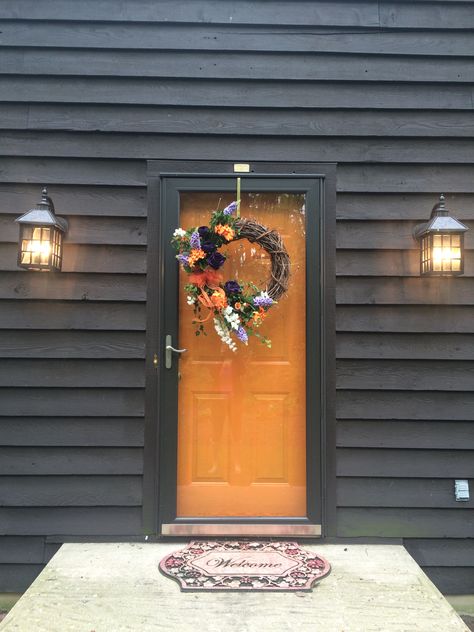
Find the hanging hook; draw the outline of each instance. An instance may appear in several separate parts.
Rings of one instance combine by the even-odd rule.
[[[237,190],[236,194],[237,200],[236,198],[237,206],[237,217],[241,218],[240,217],[240,212],[241,192],[241,177],[237,177]]]

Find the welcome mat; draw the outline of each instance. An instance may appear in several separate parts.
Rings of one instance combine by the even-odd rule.
[[[283,591],[310,591],[316,582],[329,574],[331,565],[323,558],[315,553],[301,549],[297,542],[219,541],[191,541],[186,547],[163,558],[159,564],[161,572],[179,583],[182,591],[217,590],[260,590]]]

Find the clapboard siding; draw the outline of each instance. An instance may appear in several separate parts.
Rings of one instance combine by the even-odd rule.
[[[407,276],[418,277],[420,272],[420,255],[418,250],[342,250],[338,252],[336,273],[340,276],[358,277],[365,276],[383,277],[392,276],[402,277]],[[474,251],[468,252],[464,270],[464,278],[474,276],[474,261],[472,256]]]
[[[457,508],[460,504],[455,501],[454,494],[454,487],[452,479],[443,479],[363,478],[344,478],[338,478],[337,489],[337,498],[339,507],[384,507]],[[461,503],[463,508],[474,509],[474,500],[472,499],[468,502]]]
[[[440,168],[438,159],[437,165],[403,165],[383,164],[360,165],[342,164],[338,169],[337,192],[356,192],[365,191],[377,193],[386,192],[403,192],[412,191],[419,193],[439,191],[440,183],[444,184],[443,191],[450,192],[474,193],[474,165],[444,165]],[[69,160],[56,158],[8,157],[0,160],[0,182],[10,182],[19,180],[38,183],[85,184],[89,181],[93,184],[111,185],[144,186],[146,177],[146,162],[137,160],[87,159],[76,158]],[[219,155],[214,157],[223,159],[225,148],[220,140],[216,144]],[[244,153],[257,152],[253,142]],[[292,158],[303,158],[294,146]],[[167,145],[167,153],[173,152],[169,145],[174,146],[174,140]],[[315,158],[314,154],[309,154],[306,158]],[[178,158],[174,154],[169,158]],[[240,151],[244,152],[244,145]]]
[[[435,192],[433,196],[435,204],[437,200],[436,193],[439,193],[442,184],[443,191],[450,193],[468,193],[474,191],[474,166],[439,164],[440,156],[437,156],[437,166],[428,165],[424,166],[404,164],[370,165],[342,165],[338,171],[338,192],[360,192],[365,191],[373,193],[405,192],[416,193]],[[431,203],[425,212],[428,218],[431,210]]]
[[[0,539],[0,564],[42,564],[44,555],[44,538],[40,537],[28,537],[2,536]]]
[[[413,539],[405,541],[405,546],[410,553],[424,566],[439,567],[445,567],[456,566],[460,567],[467,566],[474,566],[474,548],[472,540],[470,541],[443,539],[445,540],[436,540]]]
[[[142,274],[146,272],[145,252],[143,247],[101,246],[89,246],[84,243],[77,247],[69,243],[64,255],[62,269],[65,272],[97,273]],[[18,243],[17,239],[11,243],[3,243],[0,252],[0,271],[19,271],[16,263]]]
[[[60,184],[69,185],[94,185],[138,187],[143,187],[145,183],[146,165],[141,161],[131,161],[88,159],[81,159],[72,160],[23,157],[0,158],[0,182],[4,183],[21,182],[52,185]],[[62,213],[66,215],[64,207]]]
[[[264,80],[278,73],[279,78],[289,81],[376,81],[431,83],[439,82],[468,83],[474,79],[474,69],[470,59],[453,57],[441,59],[393,56],[384,58],[360,55],[285,53],[221,52],[217,58],[214,51],[201,51],[198,57],[194,52],[172,51],[146,52],[130,51],[64,50],[58,59],[57,50],[34,48],[29,50],[11,49],[3,53],[2,74],[46,75],[50,76],[153,77],[224,79]]]
[[[31,337],[39,342],[42,337],[56,346],[56,341],[61,339],[61,334],[57,337],[56,330],[120,330],[115,333],[106,334],[110,341],[125,341],[121,331],[145,331],[145,307],[144,303],[96,302],[79,302],[27,300],[19,301],[13,300],[0,300],[0,330],[4,329],[55,330],[55,334],[47,334],[43,332],[36,334],[32,332]],[[0,331],[0,337],[2,341],[1,354],[5,349],[4,345],[10,339]],[[142,337],[136,335],[131,337],[129,341],[142,342]],[[79,341],[81,337],[76,334],[76,338],[71,340]],[[22,334],[17,340],[21,345]],[[16,334],[12,334],[13,340]],[[1,251],[5,250],[2,245]]]
[[[457,567],[452,565],[450,568],[442,567],[425,567],[424,570],[432,582],[443,592],[448,595],[461,594],[474,594],[474,571],[472,567],[463,566]]]
[[[472,450],[437,450],[375,449],[368,449],[338,448],[338,455],[337,472],[338,476],[355,477],[361,476],[374,477],[401,477],[416,478],[425,476],[431,478],[459,478],[474,477],[474,455]],[[463,508],[464,503],[458,505]]]
[[[179,134],[210,134],[230,136],[258,136],[262,135],[292,137],[341,137],[354,136],[355,129],[358,137],[391,137],[470,138],[474,132],[474,124],[471,112],[439,112],[430,110],[396,111],[359,110],[347,111],[342,118],[337,111],[317,109],[316,104],[313,110],[300,110],[295,118],[293,109],[283,109],[267,112],[264,118],[259,117],[259,110],[255,108],[234,108],[218,109],[199,107],[194,108],[114,105],[34,104],[29,105],[2,103],[0,107],[0,129],[34,130],[55,130],[79,132],[99,132]],[[400,218],[404,209],[397,205],[394,217]],[[66,208],[77,207],[77,201],[70,199]],[[412,203],[411,197],[406,197],[403,205],[409,208]],[[387,205],[380,205],[379,213],[388,212]],[[431,198],[424,200],[424,206],[429,206],[432,201]],[[465,209],[472,214],[472,205]],[[354,205],[350,204],[349,211],[354,211]],[[55,187],[55,198],[60,199]],[[456,199],[459,207],[459,195]]]
[[[472,28],[474,25],[474,16],[469,6],[465,4],[435,3],[411,3],[389,2],[384,1],[380,3],[380,26],[403,28],[435,28],[442,23],[444,29]],[[465,21],[462,27],[461,21]]]
[[[396,193],[346,193],[340,192],[337,198],[337,220],[394,221],[404,225],[400,220],[412,220],[416,223],[426,221],[427,217],[427,210],[431,209],[435,202],[433,194],[429,195],[412,191],[410,194]],[[454,209],[458,218],[466,220],[474,219],[474,195],[468,194],[455,193],[446,195],[446,200],[449,208]],[[408,247],[405,243],[405,247],[413,248],[411,243]],[[370,224],[371,230],[376,224]]]
[[[32,382],[38,387],[49,387],[53,388],[66,387],[90,387],[137,388],[144,387],[144,362],[133,360],[97,360],[93,363],[87,360],[59,360],[3,359],[0,368],[0,387],[30,387]]]
[[[412,250],[419,253],[416,243],[413,238],[413,230],[418,223],[414,221],[339,221],[337,228],[337,245],[338,249],[389,250]],[[465,237],[465,248],[473,248],[474,241],[469,231]],[[462,278],[456,279],[447,279],[448,283],[453,280],[462,281]],[[430,279],[436,283],[440,283],[440,279]],[[467,220],[466,224],[473,224]]]
[[[338,360],[337,365],[337,388],[343,389],[418,390],[474,391],[474,363],[469,361],[461,362],[432,361],[424,362],[408,360],[404,361],[350,360]]]
[[[107,331],[64,331],[47,329],[47,331],[38,330],[8,329],[0,330],[0,357],[7,358],[87,358],[92,359],[135,358],[144,358],[145,352],[145,338],[143,332]]]
[[[390,333],[351,333],[341,332],[337,337],[337,343],[336,350],[338,358],[402,359],[421,359],[432,360],[436,358],[442,360],[474,360],[474,337],[468,334],[448,333],[437,334],[431,333],[419,333],[415,334],[405,333],[398,334]],[[472,332],[472,323],[468,331]]]
[[[338,418],[387,419],[420,419],[443,420],[447,419],[460,420],[472,420],[472,413],[474,409],[474,392],[445,392],[409,391],[345,390],[338,393],[336,408]]]
[[[56,388],[52,391],[47,388],[31,388],[26,389],[16,388],[0,388],[0,395],[2,403],[2,414],[9,416],[51,416],[58,412],[65,416],[75,416],[79,410],[83,416],[114,416],[143,416],[144,410],[143,393],[141,389],[96,388]]]
[[[32,0],[16,0],[13,4],[9,3],[0,13],[0,19],[14,19],[23,18],[49,20],[84,20],[130,22],[175,22],[246,25],[253,24],[296,26],[333,26],[411,28],[436,29],[442,24],[444,29],[466,29],[474,27],[474,18],[469,6],[462,2],[453,4],[449,3],[427,2],[408,4],[402,1],[378,3],[373,1],[308,2],[304,0],[296,0],[291,3],[280,1],[267,2],[256,5],[250,0],[241,0],[237,3],[232,0],[204,0],[200,2],[190,2],[186,0],[162,0],[158,5],[151,0],[138,0],[117,6],[114,0],[86,0],[78,4],[65,4],[59,0],[49,0],[46,6],[39,6]]]
[[[0,476],[7,476],[58,475],[62,474],[67,475],[95,474],[100,475],[140,475],[142,471],[142,450],[135,448],[92,448],[64,447],[0,447]]]
[[[323,1],[316,4],[298,0],[289,6],[286,2],[275,2],[256,5],[249,0],[244,0],[238,3],[227,0],[208,0],[197,3],[184,0],[162,0],[158,5],[151,0],[140,0],[118,6],[113,0],[85,1],[80,8],[74,4],[65,6],[60,0],[50,0],[44,10],[39,12],[34,2],[23,0],[15,6],[7,7],[0,12],[0,18],[15,19],[20,18],[56,20],[80,20],[140,22],[170,22],[227,24],[231,22],[235,24],[297,25],[354,26],[379,26],[380,22],[377,4],[372,2],[360,2],[355,5],[349,1],[334,3]]]
[[[118,218],[78,217],[68,214],[68,225],[67,242],[73,244],[112,244],[142,246],[146,244],[146,222],[142,219]],[[1,242],[18,242],[18,226],[14,223],[15,215],[1,214],[0,219]],[[142,251],[142,259],[146,258]]]
[[[59,276],[45,275],[38,276],[35,272],[0,272],[0,299],[49,299],[85,301],[89,300],[96,301],[106,300],[117,301],[123,299],[124,295],[131,301],[144,301],[146,297],[145,284],[145,277],[137,275],[112,275],[102,274],[86,275],[78,273],[64,273]]]
[[[140,476],[84,476],[0,476],[0,506],[15,507],[27,506],[31,507],[82,506],[90,507],[97,506],[140,506],[142,502],[142,485]]]
[[[474,434],[472,430],[472,421],[456,421],[450,420],[436,421],[430,420],[426,421],[412,420],[407,421],[399,420],[340,420],[337,425],[337,446],[342,447],[375,448],[433,449],[474,450]]]
[[[362,304],[431,304],[474,305],[474,279],[465,277],[446,279],[433,278],[429,279],[423,278],[392,278],[383,276],[378,278],[368,277],[369,278],[359,277],[356,285],[351,277],[338,279],[336,290],[336,301],[340,304],[351,304],[355,303]]]
[[[4,47],[18,47],[20,37],[22,47],[94,49],[170,51],[231,51],[317,53],[334,53],[369,54],[383,57],[389,55],[432,56],[448,59],[452,56],[474,57],[470,32],[454,31],[447,38],[440,23],[436,30],[404,31],[394,32],[389,29],[377,31],[352,26],[350,30],[332,29],[329,36],[325,28],[304,25],[292,30],[277,25],[272,28],[242,25],[237,29],[231,24],[212,25],[167,23],[127,23],[111,22],[109,15],[105,23],[95,22],[93,29],[85,22],[18,20],[1,22],[0,44]],[[32,16],[28,10],[24,15]],[[0,19],[7,17],[0,13]]]
[[[14,534],[27,536],[32,535],[46,535],[51,534],[51,525],[54,524],[54,534],[89,536],[100,535],[120,536],[124,537],[138,533],[141,527],[141,508],[128,507],[32,507],[12,508],[8,507],[1,510],[0,515],[0,534],[9,535]]]
[[[168,146],[172,146],[170,158],[175,159],[184,159],[188,151],[200,151],[202,159],[212,159],[223,155],[225,149],[239,155],[246,153],[249,160],[256,160],[263,150],[274,156],[275,160],[284,160],[293,141],[288,138],[260,138],[258,148],[251,147],[248,137],[225,138],[225,144],[222,148],[222,138],[216,143],[209,143],[204,136],[177,137],[170,142],[168,136],[156,135],[136,135],[132,144],[128,134],[103,134],[55,132],[22,132],[8,131],[3,134],[3,142],[0,148],[0,155],[11,155],[65,157],[81,158],[88,155],[103,159],[126,157],[132,159],[149,159],[165,151],[169,153]],[[399,162],[424,163],[439,163],[438,154],[442,154],[445,163],[470,163],[472,158],[471,143],[466,139],[445,140],[441,139],[337,139],[325,138],[300,139],[298,146],[298,152],[301,160],[308,160],[316,154],[321,161],[356,163],[378,162],[382,163]]]
[[[77,185],[71,186],[58,184],[54,182],[54,197],[55,207],[58,214],[96,216],[102,219],[109,216],[118,217],[146,217],[146,190],[123,186],[112,187],[95,186],[88,184],[81,187]],[[14,182],[5,182],[0,185],[0,214],[12,214],[17,213],[31,205],[38,193],[37,185],[27,184],[22,177],[20,183]],[[19,107],[17,103],[14,107]]]
[[[395,102],[398,110],[426,109],[428,104],[431,110],[472,110],[472,94],[470,85],[420,85],[390,84],[367,82],[360,86],[350,83],[312,82],[294,82],[288,91],[288,83],[280,81],[208,80],[113,78],[52,77],[12,76],[0,76],[0,102],[69,103],[106,103],[180,106],[184,103],[194,106],[273,108],[291,108],[314,109],[316,103],[319,108],[346,108],[349,102],[354,108],[393,109]]]
[[[377,508],[366,507],[362,508],[338,508],[338,535],[342,537],[370,536],[374,537],[431,538],[472,538],[474,523],[474,511],[470,509],[419,508]],[[472,572],[472,568],[468,569]]]
[[[0,564],[16,564],[19,570],[19,564],[24,565],[25,572],[28,572],[27,564],[42,564],[48,561],[52,555],[52,544],[46,544],[44,537],[29,536],[25,537],[4,536],[0,536]],[[4,580],[0,590],[8,592],[14,591]],[[15,592],[24,592],[31,580],[15,591]],[[5,579],[2,574],[0,581]],[[38,566],[38,569],[42,570],[42,566]]]
[[[0,591],[5,592],[20,593],[25,591],[28,587],[36,578],[44,567],[40,564],[2,564],[2,571],[0,575]]]
[[[337,472],[337,534],[345,538],[400,538],[443,591],[473,591],[473,502],[455,503],[452,479],[473,477],[474,343],[474,196],[472,3],[461,0],[380,1],[238,0],[82,0],[7,0],[0,5],[0,358],[0,591],[24,590],[65,538],[142,537],[146,286],[156,280],[146,268],[147,228],[147,159],[337,162]],[[16,269],[17,226],[12,220],[32,205],[46,183],[59,213],[70,221],[62,273],[50,277]],[[468,224],[465,277],[457,279],[421,279],[413,227],[427,218],[441,191],[458,218]]]
[[[0,445],[5,446],[84,446],[97,447],[106,446],[129,447],[143,447],[143,417],[65,417],[51,416],[47,417],[0,417]],[[88,362],[90,367],[95,363]]]
[[[408,333],[412,332],[423,333],[443,333],[447,334],[474,333],[474,320],[472,316],[472,306],[396,305],[344,305],[338,307],[336,311],[336,329],[340,332],[373,332],[388,333],[393,332]],[[414,359],[413,355],[406,353],[403,357],[409,359]],[[466,343],[471,339],[467,336],[462,339],[462,343]],[[436,358],[440,358],[437,344]],[[454,349],[461,352],[462,345]],[[445,341],[449,341],[450,337],[445,337]],[[347,343],[351,338],[346,338]],[[411,340],[416,340],[413,336]]]

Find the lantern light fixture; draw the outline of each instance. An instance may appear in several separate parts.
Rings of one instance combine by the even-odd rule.
[[[438,203],[434,205],[430,219],[426,222],[415,226],[413,233],[415,239],[419,241],[420,247],[420,276],[455,276],[462,275],[464,271],[464,234],[469,228],[451,215],[445,204],[445,196],[441,193]]]
[[[53,202],[49,195],[45,186],[42,190],[42,200],[31,209],[15,220],[20,226],[18,257],[18,266],[27,270],[60,271],[62,266],[63,252],[63,239],[68,227],[68,220],[56,216]]]

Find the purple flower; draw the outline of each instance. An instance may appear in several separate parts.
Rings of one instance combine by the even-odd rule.
[[[198,231],[195,231],[191,234],[190,241],[191,248],[196,249],[200,249],[201,247],[201,241],[200,236]]]
[[[208,237],[210,233],[210,231],[208,227],[206,226],[202,226],[197,229],[197,231],[201,239],[205,241]]]
[[[216,251],[217,247],[215,244],[210,241],[202,241],[201,244],[201,248],[206,254],[210,254]]]
[[[237,210],[238,206],[237,202],[235,201],[234,201],[226,207],[223,211],[223,214],[226,215],[231,215]]]
[[[206,259],[207,262],[212,268],[217,269],[223,265],[225,261],[226,260],[224,256],[219,253],[220,252],[215,251],[208,255]]]
[[[255,297],[253,300],[254,305],[258,307],[268,308],[269,307],[274,303],[273,299],[269,296],[267,292],[261,292],[259,296]]]
[[[224,289],[226,293],[226,294],[230,294],[237,293],[241,292],[241,286],[234,280],[230,281],[227,281],[224,285]]]
[[[176,257],[181,264],[184,265],[188,265],[189,261],[188,256],[188,254],[184,253],[186,254],[180,254],[176,256]]]
[[[239,326],[236,332],[236,334],[239,340],[242,342],[246,343],[248,340],[248,336],[244,327],[240,326]]]

